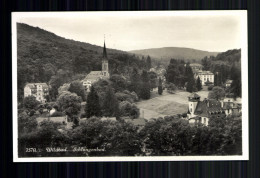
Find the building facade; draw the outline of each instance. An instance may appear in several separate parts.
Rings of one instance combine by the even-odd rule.
[[[49,88],[47,84],[45,83],[29,83],[25,85],[24,90],[24,97],[33,96],[40,102],[43,103],[47,102],[46,101],[46,96],[49,95]]]
[[[103,51],[102,64],[102,70],[100,71],[91,71],[82,81],[82,83],[85,88],[86,92],[90,91],[90,87],[96,82],[101,79],[106,79],[110,77],[109,70],[109,65],[107,55],[105,41],[104,43]]]
[[[202,70],[198,71],[194,74],[196,80],[198,77],[199,77],[201,81],[202,85],[213,84],[214,84],[214,74],[212,72],[208,71],[200,71]]]
[[[214,99],[205,99],[202,101],[200,101],[200,97],[198,94],[194,93],[188,97],[189,105],[187,114],[187,118],[191,124],[200,123],[205,125],[208,126],[210,118],[222,118],[231,115],[237,115],[241,114],[241,106],[240,104],[236,104],[232,98],[225,98],[222,100],[218,101]]]

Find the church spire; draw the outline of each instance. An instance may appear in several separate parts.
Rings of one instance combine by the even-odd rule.
[[[103,54],[103,58],[107,58],[107,55],[105,42],[105,38],[104,36],[104,41]]]

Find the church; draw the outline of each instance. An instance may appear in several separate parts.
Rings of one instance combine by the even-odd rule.
[[[93,84],[94,83],[101,79],[108,79],[110,76],[109,71],[109,67],[107,55],[105,41],[104,42],[103,52],[102,63],[102,70],[100,71],[92,71],[82,80],[83,86],[84,86],[86,91],[90,91],[90,88]]]

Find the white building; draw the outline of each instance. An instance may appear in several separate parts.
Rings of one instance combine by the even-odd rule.
[[[40,102],[44,103],[46,102],[46,98],[45,98],[48,94],[49,96],[49,88],[47,84],[45,83],[27,83],[24,88],[24,97],[33,96],[37,99],[36,100],[40,101]]]
[[[194,75],[196,80],[198,77],[199,77],[201,81],[202,85],[206,85],[207,82],[209,82],[213,84],[214,84],[214,74],[212,72],[208,71],[202,71],[201,70],[197,71]]]

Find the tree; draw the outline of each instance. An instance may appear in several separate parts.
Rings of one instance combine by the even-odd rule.
[[[138,101],[138,97],[136,93],[134,92],[130,92],[127,90],[122,91],[124,92],[119,92],[115,93],[116,96],[118,101],[120,102],[125,101],[129,101],[127,102],[133,103]]]
[[[124,101],[119,104],[120,116],[128,116],[134,119],[139,117],[140,113],[139,108],[133,103],[131,103],[127,101]]]
[[[167,90],[168,92],[173,94],[177,88],[173,83],[168,83],[166,87],[167,87]]]
[[[66,70],[65,70],[59,69],[61,70],[58,70],[57,74],[52,76],[49,82],[51,86],[50,90],[49,92],[52,99],[52,100],[56,99],[56,98],[58,94],[58,88],[70,80],[70,73],[71,75],[70,71]]]
[[[209,92],[208,97],[210,99],[214,99],[218,100],[224,98],[225,94],[225,92],[223,88],[216,86],[217,87],[213,87],[212,91]]]
[[[126,89],[127,84],[126,80],[123,76],[116,74],[115,74],[111,76],[110,79],[113,83],[112,84],[112,85],[116,92],[117,91],[122,91]]]
[[[39,104],[40,104],[40,102],[36,100],[37,99],[33,96],[27,96],[29,97],[25,97],[23,101],[23,104],[26,109],[32,110],[32,109],[36,110],[37,109]]]
[[[31,132],[36,129],[38,124],[36,120],[36,117],[34,116],[29,116],[23,112],[18,115],[18,131],[19,135],[20,135],[24,133]]]
[[[89,118],[92,116],[97,116],[97,117],[101,115],[101,111],[99,101],[99,97],[94,87],[92,85],[89,93],[87,97],[86,108],[85,106],[86,117]]]
[[[148,55],[146,61],[146,65],[148,71],[151,67],[151,59],[149,55]]]
[[[192,71],[192,69],[189,64],[188,62],[186,65],[185,71],[185,75],[187,82],[186,91],[191,92],[193,92],[197,90],[195,82],[194,75]]]
[[[80,112],[81,108],[81,103],[82,99],[74,93],[68,92],[64,92],[58,97],[57,102],[56,102],[60,110],[70,117],[71,119],[73,116],[77,116]]]
[[[234,97],[241,97],[241,79],[237,78],[236,79],[232,81],[231,85],[230,90],[234,95]]]
[[[101,119],[96,117],[92,117],[81,123],[76,129],[72,130],[70,134],[73,140],[76,145],[83,145],[90,149],[94,149],[98,148],[100,149],[104,149],[104,151],[98,152],[93,151],[91,152],[83,153],[83,155],[94,156],[131,156],[140,155],[142,152],[142,141],[139,136],[137,130],[138,128],[133,125],[129,123],[114,121],[101,121]]]
[[[211,61],[206,55],[206,57],[201,60],[203,61],[201,61],[203,66],[203,70],[207,70],[206,71],[210,70],[211,65]]]
[[[102,112],[104,116],[109,117],[117,117],[119,113],[119,104],[114,92],[112,88],[110,87],[108,87],[106,91],[106,96],[105,94],[104,102],[102,108]]]
[[[140,97],[141,87],[142,87],[141,85],[142,81],[141,83],[141,77],[138,72],[138,69],[136,68],[134,68],[132,72],[132,74],[130,78],[130,85],[128,86],[128,90],[130,91],[134,91],[138,96],[139,97]]]
[[[164,119],[160,118],[149,121],[140,132],[140,135],[144,141],[147,148],[151,150],[151,154],[156,156],[161,155],[159,156],[168,155],[186,155],[189,153],[191,146],[191,141],[192,135],[191,128],[187,120],[179,119],[172,117],[168,117],[170,118]]]
[[[140,97],[143,99],[149,99],[150,97],[150,86],[149,77],[147,71],[143,71],[141,78],[142,82],[141,86]]]
[[[199,76],[196,81],[196,86],[198,91],[199,91],[203,88],[202,87],[201,81]]]
[[[167,69],[166,72],[166,78],[167,82],[173,83],[177,86],[179,87],[183,87],[188,77],[185,75],[189,75],[187,74],[186,74],[188,70],[188,66],[191,71],[191,67],[190,69],[189,64],[188,65],[187,63],[185,68],[184,63],[182,60],[171,59]]]
[[[196,90],[195,81],[194,77],[190,77],[192,78],[189,78],[188,83],[187,81],[186,91],[191,92],[197,91]]]
[[[157,74],[154,72],[148,72],[148,76],[149,76],[151,91],[152,89],[157,87],[157,80],[158,82],[157,78]]]
[[[83,102],[84,101],[86,100],[86,96],[85,89],[82,83],[83,82],[77,81],[73,81],[70,85],[68,89],[68,91],[72,92],[70,93],[75,93],[82,98]]]
[[[162,81],[160,77],[159,79],[159,80],[158,84],[159,82],[158,87],[158,94],[161,95],[162,95],[163,91],[162,85]]]

